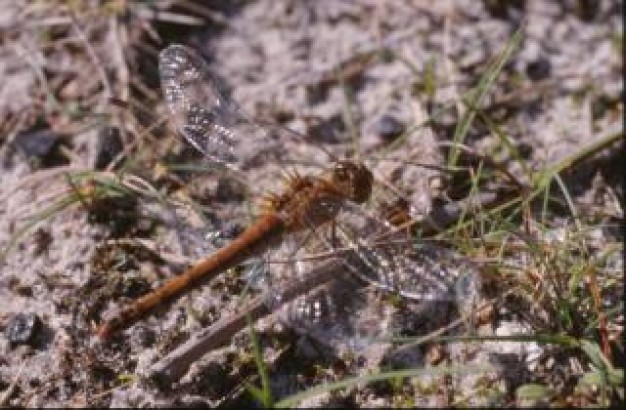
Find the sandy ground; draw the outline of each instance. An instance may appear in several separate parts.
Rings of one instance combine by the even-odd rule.
[[[121,139],[134,149],[128,173],[152,182],[168,197],[209,201],[209,222],[147,196],[122,196],[92,204],[77,200],[64,207],[63,200],[76,194],[67,174],[93,170],[107,124],[132,122],[109,103],[106,94],[143,100],[153,116],[144,126],[164,114],[152,53],[144,62],[138,41],[119,54],[106,48],[122,30],[111,30],[114,18],[104,14],[95,29],[79,32],[62,11],[58,23],[35,12],[24,13],[25,3],[14,1],[0,15],[2,31],[0,113],[6,125],[0,145],[0,246],[6,251],[0,269],[0,387],[2,404],[20,406],[109,406],[214,405],[249,400],[244,383],[259,384],[248,332],[241,332],[228,345],[197,360],[189,374],[171,386],[160,386],[144,378],[150,366],[200,329],[238,310],[246,279],[233,273],[183,298],[102,346],[93,331],[105,311],[142,293],[217,244],[204,239],[207,232],[242,228],[241,186],[219,176],[178,174],[163,178],[156,161],[182,163],[189,158],[199,164],[199,157],[159,129],[146,137],[130,126]],[[222,82],[228,94],[252,115],[277,121],[322,143],[338,157],[354,149],[350,135],[360,135],[359,150],[366,160],[389,145],[397,133],[423,123],[431,115],[435,121],[408,134],[405,146],[374,167],[374,173],[402,190],[417,214],[428,214],[436,205],[431,181],[436,171],[407,165],[408,161],[444,165],[445,152],[438,144],[452,139],[463,94],[475,84],[523,21],[524,38],[483,104],[535,170],[560,161],[586,145],[622,129],[623,99],[620,2],[566,2],[530,1],[523,8],[487,1],[415,2],[395,1],[282,1],[219,2],[208,16],[175,7],[163,10],[202,19],[202,26],[155,17],[151,20],[162,43],[157,45],[148,31],[141,37],[157,51],[172,42],[186,43],[207,58],[210,72]],[[430,373],[400,387],[380,382],[317,396],[305,405],[520,405],[516,389],[525,383],[542,382],[561,392],[572,391],[572,380],[589,369],[581,357],[558,358],[548,346],[530,342],[429,344],[392,353],[383,343],[354,356],[323,344],[329,333],[306,339],[271,320],[262,320],[258,328],[275,398],[280,398],[318,384],[381,369],[435,366],[488,366],[487,370],[446,374]],[[607,215],[621,221],[619,174],[624,158],[612,148],[566,179],[576,203],[598,215],[597,242],[616,240],[618,231],[603,228]],[[483,336],[532,332],[532,324],[500,307],[493,320],[472,330]],[[503,155],[498,138],[482,122],[470,130],[466,143],[478,151],[498,158]],[[405,335],[418,336],[445,325],[417,308],[406,314]],[[247,175],[249,187],[276,189],[276,163],[259,163]],[[41,45],[64,37],[82,52],[74,60]],[[324,153],[299,143],[288,145],[290,157],[327,161]],[[132,20],[117,24],[138,32],[146,10],[129,1]],[[19,142],[38,129],[50,130],[34,148]],[[332,75],[334,69],[348,61],[356,67],[343,81]],[[372,54],[383,47],[392,50],[393,58]],[[80,47],[83,35],[95,46],[86,52]],[[114,55],[132,61],[122,71]],[[430,75],[436,91],[426,93]],[[46,28],[52,41],[36,34]],[[116,114],[99,121],[95,113]],[[561,220],[565,233],[572,221]],[[521,171],[511,160],[510,172]],[[448,106],[445,115],[433,114]],[[459,328],[447,334],[465,334]]]

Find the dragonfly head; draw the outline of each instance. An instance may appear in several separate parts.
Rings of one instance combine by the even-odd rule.
[[[331,181],[335,187],[349,199],[356,203],[362,203],[368,200],[372,191],[373,176],[371,172],[363,163],[350,161],[339,161],[334,166],[331,173]]]

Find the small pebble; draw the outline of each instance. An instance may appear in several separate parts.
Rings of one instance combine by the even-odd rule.
[[[533,153],[533,149],[532,145],[526,142],[519,142],[517,146],[517,150],[520,156],[525,159],[530,159]]]
[[[34,341],[36,336],[41,329],[42,325],[41,321],[37,315],[33,313],[16,313],[9,321],[5,330],[5,336],[9,342],[13,345],[26,344],[31,345]]]
[[[224,203],[240,202],[244,200],[245,196],[244,187],[239,183],[231,178],[220,178],[218,181],[217,186],[215,190],[214,199],[217,201]]]
[[[526,68],[526,73],[529,78],[533,81],[539,81],[549,77],[551,70],[551,65],[549,61],[545,58],[540,57],[536,60],[528,64]]]
[[[123,149],[123,142],[122,142],[119,129],[115,127],[106,126],[99,131],[98,136],[96,157],[94,167],[99,170],[106,168],[109,163],[115,159]]]
[[[505,20],[518,20],[523,13],[525,6],[524,2],[521,0],[483,0],[483,5],[488,12],[491,16]]]
[[[346,126],[341,115],[337,114],[325,119],[316,117],[312,117],[305,119],[307,127],[307,135],[313,138],[317,141],[328,144],[333,144],[342,142],[342,134],[346,131]]]
[[[46,128],[34,131],[31,130],[19,132],[16,136],[14,142],[15,146],[29,159],[35,159],[44,166],[53,166],[55,161],[54,159],[56,152],[61,140],[61,136],[49,129]]]
[[[578,0],[575,4],[575,13],[581,20],[589,22],[595,19],[599,12],[601,8],[601,2],[598,0]]]
[[[405,125],[400,121],[394,117],[390,115],[383,115],[377,122],[375,127],[377,135],[384,140],[391,141],[395,139],[401,135],[405,130]]]

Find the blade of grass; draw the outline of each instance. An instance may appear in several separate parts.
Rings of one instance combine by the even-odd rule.
[[[254,329],[252,321],[249,315],[246,315],[246,319],[250,334],[252,345],[254,358],[258,371],[261,382],[261,388],[248,384],[246,386],[250,393],[258,399],[262,403],[264,407],[269,408],[273,407],[273,399],[270,386],[268,373],[263,359],[261,350],[256,333]]]
[[[480,107],[483,100],[491,88],[504,66],[518,46],[522,38],[523,26],[520,26],[507,43],[504,49],[481,78],[478,84],[472,91],[468,93],[469,97],[465,104],[467,109],[455,129],[453,137],[454,146],[463,143],[476,114]],[[447,165],[451,167],[456,165],[459,157],[459,150],[453,146],[447,161]]]
[[[542,344],[557,345],[569,348],[576,348],[580,347],[580,341],[573,337],[563,334],[544,334],[518,334],[503,336],[443,336],[431,337],[427,336],[413,337],[397,337],[392,339],[393,342],[403,346],[409,345],[414,346],[418,346],[426,342],[431,343],[459,343],[482,342],[534,342]]]
[[[343,96],[343,116],[348,128],[353,147],[354,152],[359,159],[361,157],[359,132],[352,111],[353,98],[349,88],[346,83],[342,70],[338,69],[337,72],[339,83]]]
[[[617,372],[610,362],[603,354],[600,347],[596,343],[586,340],[581,340],[580,347],[595,367],[601,377],[604,384],[613,384],[617,381],[621,382],[624,378],[615,377]]]
[[[423,369],[425,368],[393,371],[376,374],[345,379],[338,382],[323,384],[293,395],[286,398],[276,403],[277,408],[293,407],[303,400],[317,395],[342,389],[354,387],[360,384],[365,384],[385,380],[393,380],[397,378],[404,378],[426,376],[435,376],[457,374],[464,374],[495,371],[496,367],[489,365],[474,365],[470,366],[454,366],[433,368]]]
[[[547,218],[547,204],[550,198],[548,194],[551,180],[555,173],[561,172],[573,166],[616,143],[616,142],[625,135],[621,132],[610,133],[585,147],[572,155],[563,159],[552,166],[544,168],[535,174],[531,180],[531,185],[532,189],[528,192],[503,203],[486,211],[482,216],[488,218],[492,218],[496,215],[517,205],[519,209],[529,206],[531,202],[540,195],[543,195],[544,205],[544,218]],[[435,238],[442,238],[444,234],[448,235],[467,227],[473,221],[467,221],[449,228],[436,235]],[[517,215],[514,211],[506,220],[509,221]]]
[[[8,243],[0,252],[0,263],[3,263],[8,253],[26,233],[39,223],[48,219],[64,209],[76,203],[86,205],[87,199],[112,197],[131,194],[131,190],[119,183],[116,178],[112,178],[104,173],[87,170],[62,174],[66,177],[71,190],[69,194],[31,218],[12,235]],[[84,180],[89,180],[97,184],[87,195],[79,185]]]
[[[56,202],[48,208],[44,210],[30,220],[28,221],[13,234],[4,248],[0,252],[0,264],[4,263],[6,257],[8,253],[26,233],[38,224],[50,218],[69,206],[75,203],[81,203],[81,197],[77,194],[71,194],[66,197]]]
[[[507,150],[511,156],[520,166],[522,170],[529,180],[532,173],[527,164],[513,143],[495,122],[493,122],[489,116],[485,113],[483,111],[479,111],[479,116],[493,133],[501,142]]]

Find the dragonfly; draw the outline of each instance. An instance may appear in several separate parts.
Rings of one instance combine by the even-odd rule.
[[[101,339],[107,339],[153,312],[156,307],[167,304],[191,289],[252,258],[262,258],[268,271],[265,281],[268,304],[277,307],[284,301],[282,290],[297,281],[305,281],[308,273],[326,259],[338,259],[342,268],[333,286],[341,291],[338,302],[329,300],[331,286],[293,300],[286,321],[306,327],[313,323],[321,323],[324,316],[330,317],[331,327],[338,323],[340,318],[361,318],[361,335],[380,335],[380,311],[366,316],[367,303],[347,303],[365,296],[356,282],[412,300],[435,301],[457,299],[458,275],[443,267],[446,262],[454,264],[454,259],[437,247],[417,246],[403,225],[383,215],[375,198],[389,198],[399,194],[377,179],[366,162],[357,155],[340,159],[305,136],[281,126],[255,120],[232,99],[227,97],[222,85],[210,72],[207,62],[193,50],[181,45],[170,45],[159,54],[159,70],[162,89],[171,120],[179,134],[214,165],[243,179],[257,177],[248,186],[258,203],[254,221],[229,243],[194,264],[181,274],[166,281],[158,288],[108,315],[97,329]]]

